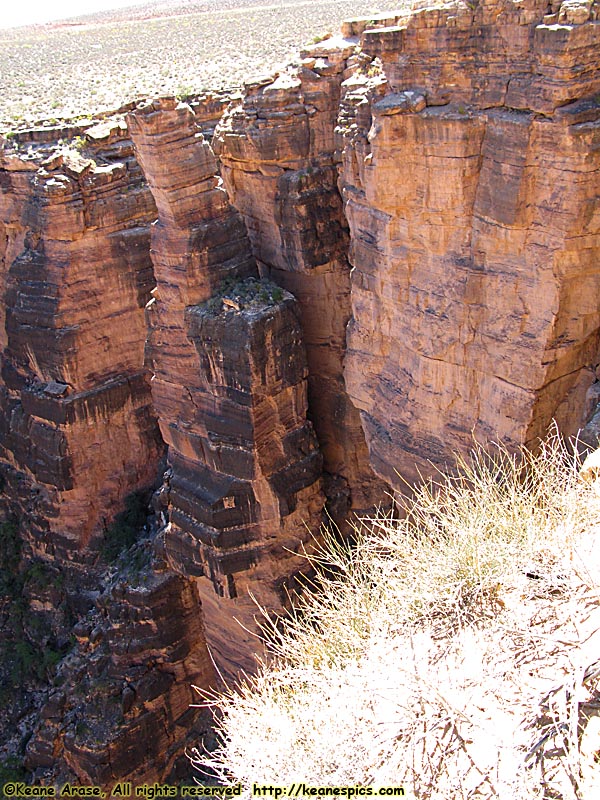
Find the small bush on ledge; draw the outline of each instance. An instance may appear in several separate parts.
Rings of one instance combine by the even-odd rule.
[[[126,497],[124,511],[116,515],[113,522],[105,529],[103,541],[101,547],[101,557],[108,563],[113,563],[123,551],[131,547],[138,539],[147,521],[148,511],[149,495],[148,491],[136,491]]]
[[[280,286],[265,278],[259,279],[250,277],[238,281],[232,280],[225,280],[219,290],[213,297],[200,306],[206,309],[210,314],[218,314],[224,311],[234,310],[239,311],[247,310],[252,311],[272,305],[276,305],[287,297],[291,298],[290,294],[284,291]]]
[[[477,447],[468,459],[460,459],[456,473],[422,485],[411,501],[402,501],[402,518],[382,515],[362,520],[354,548],[344,548],[330,539],[317,561],[321,584],[275,638],[273,659],[258,674],[216,700],[222,714],[222,745],[212,756],[194,751],[195,767],[216,770],[224,782],[328,785],[403,785],[407,796],[436,800],[467,797],[528,799],[538,797],[589,798],[596,797],[600,735],[595,708],[600,700],[600,549],[597,544],[600,497],[598,485],[579,479],[578,462],[554,434],[535,456],[525,451],[513,456],[500,447],[490,454]]]

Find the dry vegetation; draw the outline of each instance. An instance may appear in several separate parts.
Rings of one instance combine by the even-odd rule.
[[[286,62],[301,45],[328,31],[337,31],[343,18],[370,14],[387,7],[386,3],[340,0],[281,0],[269,3],[256,0],[208,0],[204,2],[176,3],[169,13],[185,10],[185,14],[144,18],[139,10],[128,20],[122,12],[91,17],[92,23],[67,26],[43,26],[0,31],[0,128],[8,128],[47,119],[70,118],[103,110],[112,110],[133,99],[163,93],[186,94],[201,90],[239,86],[244,79],[258,72],[270,71],[277,65]],[[153,7],[144,7],[148,17]]]
[[[364,522],[356,547],[343,549],[330,540],[320,560],[326,568],[319,588],[276,641],[274,661],[240,689],[221,697],[223,746],[211,758],[196,752],[196,766],[214,769],[225,782],[330,785],[404,785],[407,796],[440,800],[471,798],[561,798],[599,798],[600,716],[600,553],[597,546],[600,485],[580,480],[577,462],[554,435],[538,456],[511,457],[500,448],[491,458],[479,450],[459,465],[459,474],[421,487],[402,520],[381,516]]]

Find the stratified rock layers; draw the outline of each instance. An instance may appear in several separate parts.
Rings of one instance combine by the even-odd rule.
[[[241,216],[231,206],[218,177],[213,152],[199,133],[190,108],[167,101],[157,101],[130,116],[130,127],[139,158],[149,180],[160,214],[151,239],[158,287],[148,311],[150,323],[149,354],[154,369],[153,396],[165,439],[169,445],[171,522],[167,535],[167,551],[172,562],[185,574],[196,576],[202,600],[207,641],[223,671],[251,665],[256,645],[251,636],[257,609],[250,595],[268,609],[281,609],[285,585],[295,573],[308,566],[301,547],[318,528],[323,501],[320,478],[321,458],[306,412],[306,360],[293,297],[272,284],[260,282]],[[234,618],[250,629],[245,632]]]
[[[26,763],[36,776],[105,783],[124,778],[166,781],[197,712],[188,710],[191,682],[205,686],[213,679],[208,650],[225,675],[255,666],[257,601],[268,610],[280,610],[296,576],[310,566],[303,552],[321,523],[325,494],[335,521],[382,501],[387,484],[400,488],[470,447],[473,438],[534,445],[554,418],[563,432],[572,434],[592,415],[600,397],[600,86],[598,1],[483,0],[345,22],[342,35],[305,49],[297,66],[248,83],[216,128],[214,140],[222,175],[201,130],[211,130],[225,98],[208,96],[196,102],[197,113],[173,100],[154,101],[128,115],[98,123],[22,132],[4,142],[0,160],[0,514],[19,519],[24,542],[20,567],[27,563],[26,599],[42,632],[31,646],[54,640],[58,656],[68,648],[67,614],[77,615],[76,645],[57,670],[63,686],[34,693],[42,716],[27,746]],[[139,542],[106,574],[95,562],[102,535],[130,492],[151,486],[163,451],[156,416],[170,455],[159,502],[166,518],[164,556],[157,537]],[[36,569],[57,583],[35,588]]]
[[[144,307],[154,280],[149,255],[149,225],[156,209],[133,155],[125,127],[113,122],[86,130],[39,131],[21,135],[1,160],[0,229],[2,268],[2,385],[0,389],[1,452],[12,512],[25,518],[32,532],[31,547],[40,554],[85,561],[85,549],[93,538],[97,542],[128,493],[153,483],[162,448],[143,364],[145,332]],[[55,142],[58,134],[65,136],[62,147]]]
[[[325,470],[335,479],[326,486],[334,515],[341,512],[341,523],[351,509],[365,509],[383,500],[384,488],[371,471],[359,417],[344,388],[343,371],[346,326],[350,315],[350,266],[347,259],[348,234],[337,184],[333,134],[343,72],[354,43],[337,39],[309,48],[302,67],[246,84],[241,102],[233,105],[215,131],[214,146],[221,163],[223,177],[233,202],[243,215],[261,272],[294,294],[299,302],[309,365],[309,412],[323,453]]]
[[[486,2],[475,10],[431,9],[362,34],[362,46],[375,60],[368,75],[357,73],[345,83],[338,130],[344,146],[341,174],[346,213],[351,229],[352,308],[345,373],[349,393],[360,411],[374,469],[393,485],[431,470],[427,462],[452,462],[453,454],[468,447],[473,435],[481,440],[500,439],[509,445],[534,444],[555,418],[563,433],[574,433],[583,422],[585,398],[599,360],[600,218],[598,209],[600,110],[593,94],[600,90],[600,74],[597,68],[599,22],[587,21],[580,25],[540,24],[547,5]]]
[[[129,774],[141,780],[164,779],[184,748],[186,735],[200,714],[189,707],[193,699],[192,683],[207,686],[214,673],[203,639],[201,609],[194,586],[164,567],[144,570],[144,583],[134,588],[129,584],[136,569],[126,570],[122,583],[100,594],[106,566],[98,562],[98,549],[128,494],[153,487],[164,450],[152,404],[149,376],[144,365],[146,331],[145,310],[154,282],[150,252],[150,225],[157,211],[138,164],[122,118],[91,126],[21,133],[4,151],[0,165],[0,242],[2,261],[2,384],[0,388],[0,421],[2,472],[0,512],[19,521],[22,568],[56,579],[49,589],[43,580],[23,597],[22,631],[15,625],[16,646],[29,650],[52,648],[55,656],[71,649],[59,668],[61,689],[52,692],[25,675],[23,691],[36,689],[27,707],[41,706],[39,723],[32,732],[24,721],[17,728],[31,732],[24,762],[35,778],[49,783],[60,778],[105,785]],[[74,618],[85,615],[95,622],[78,626],[79,652],[68,645]],[[6,668],[5,640],[0,639],[0,655]]]
[[[96,609],[75,626],[76,646],[59,667],[55,688],[50,694],[41,712],[40,719],[27,746],[25,762],[30,769],[43,770],[44,783],[60,784],[67,780],[104,786],[110,791],[116,780],[123,779],[138,782],[163,781],[169,777],[177,759],[185,761],[184,746],[186,742],[198,743],[200,711],[191,705],[200,699],[192,687],[206,687],[214,682],[213,668],[203,643],[202,616],[194,583],[167,569],[163,559],[153,557],[151,542],[145,541],[130,555],[136,570],[128,569],[126,576],[117,575],[97,600]],[[184,763],[183,776],[189,772]]]

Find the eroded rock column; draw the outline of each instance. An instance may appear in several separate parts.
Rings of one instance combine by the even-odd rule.
[[[243,215],[261,274],[268,276],[298,297],[309,366],[309,412],[323,452],[331,510],[339,523],[343,523],[351,510],[363,510],[383,501],[385,488],[371,470],[359,418],[346,392],[343,376],[346,328],[350,313],[350,267],[347,259],[348,231],[337,186],[334,133],[341,81],[355,43],[338,37],[306,49],[301,67],[245,83],[242,99],[227,112],[215,132],[214,146],[221,163],[223,177],[233,202]]]
[[[168,444],[171,469],[168,490],[171,507],[166,546],[170,559],[182,573],[198,577],[208,643],[221,669],[231,673],[241,666],[251,669],[258,642],[253,636],[258,602],[270,610],[281,609],[290,580],[308,567],[302,549],[319,527],[324,499],[321,488],[321,458],[311,425],[306,419],[306,361],[294,297],[273,284],[259,279],[242,218],[229,204],[211,149],[199,133],[190,108],[163,99],[140,109],[129,120],[137,152],[157,202],[160,217],[153,231],[152,248],[158,286],[148,310],[150,325],[148,348],[154,371],[153,394],[163,434]]]
[[[1,355],[0,418],[0,520],[14,536],[13,587],[3,581],[8,596],[0,598],[4,621],[0,635],[0,672],[15,683],[1,712],[5,752],[13,752],[19,739],[33,780],[48,786],[66,781],[97,784],[110,789],[118,779],[165,780],[178,760],[184,758],[186,737],[195,730],[201,714],[189,705],[195,698],[191,684],[208,685],[215,677],[203,636],[201,608],[195,587],[156,558],[150,538],[108,572],[101,553],[104,539],[131,492],[153,488],[164,452],[152,403],[149,375],[144,364],[146,330],[145,309],[154,281],[150,251],[150,225],[157,211],[140,169],[122,116],[94,124],[21,132],[7,142],[0,156]],[[26,669],[18,653],[28,654],[38,669]]]
[[[144,309],[153,281],[149,249],[149,224],[155,213],[152,197],[136,164],[124,124],[117,120],[92,127],[24,132],[8,142],[0,155],[0,255],[2,259],[2,385],[0,389],[1,456],[8,510],[23,520],[31,533],[32,553],[65,561],[86,561],[128,493],[153,484],[162,450],[143,361],[145,333]]]

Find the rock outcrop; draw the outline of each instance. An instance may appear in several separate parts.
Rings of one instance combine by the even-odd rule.
[[[189,769],[184,753],[186,744],[194,745],[206,730],[207,714],[196,707],[200,698],[192,687],[207,687],[215,682],[213,667],[203,641],[202,617],[194,584],[169,570],[157,545],[146,539],[129,552],[96,602],[96,608],[75,625],[76,646],[60,665],[54,683],[26,749],[25,763],[44,784],[70,782],[105,786],[110,791],[116,781],[159,782],[187,776]]]
[[[106,567],[99,556],[128,497],[155,484],[164,450],[152,404],[149,375],[144,364],[146,331],[145,308],[155,281],[149,252],[150,226],[157,209],[138,165],[122,117],[60,129],[43,129],[22,133],[11,139],[1,155],[0,232],[2,291],[0,418],[2,474],[2,567],[14,570],[12,596],[0,604],[12,623],[0,633],[0,675],[15,683],[16,706],[3,701],[2,720],[8,736],[23,736],[22,714],[28,723],[36,706],[39,720],[27,745],[25,766],[43,781],[59,776],[99,784],[124,775],[164,777],[184,748],[186,728],[194,721],[191,682],[206,686],[213,673],[203,636],[200,604],[193,585],[166,569],[146,569],[147,586],[103,588]],[[73,622],[87,613],[97,622],[80,635],[79,654],[70,647]],[[149,730],[162,759],[156,763],[140,735]],[[8,564],[6,533],[18,532]],[[121,693],[133,692],[134,700],[124,709]],[[53,675],[57,690],[43,684]],[[56,673],[54,666],[70,650]]]
[[[346,327],[350,314],[350,266],[347,259],[348,231],[337,186],[334,132],[341,83],[355,43],[335,37],[304,51],[301,67],[247,82],[240,100],[232,104],[215,131],[214,145],[221,164],[221,171],[232,201],[244,216],[260,272],[293,293],[299,302],[309,368],[309,411],[323,454],[331,512],[338,523],[345,521],[351,509],[364,510],[383,500],[384,487],[371,470],[359,417],[346,392],[343,375]]]
[[[77,643],[56,670],[57,685],[16,710],[9,726],[26,728],[39,710],[26,753],[26,766],[42,779],[63,777],[103,784],[125,777],[141,782],[173,778],[187,729],[197,732],[203,720],[189,708],[192,682],[205,687],[214,680],[210,655],[226,675],[255,666],[257,603],[278,614],[309,563],[304,556],[327,511],[338,522],[385,499],[386,487],[402,488],[469,448],[473,438],[534,446],[554,418],[567,435],[588,422],[586,437],[595,440],[600,430],[600,90],[598,5],[590,0],[479,0],[348,21],[341,34],[305,49],[295,66],[246,83],[214,130],[214,153],[203,134],[212,130],[225,98],[210,95],[187,104],[161,98],[112,118],[20,133],[6,140],[0,153],[0,486],[2,589],[29,603],[26,654],[55,640],[59,659],[69,646],[67,620],[72,615]],[[168,466],[154,505],[164,527],[154,525],[117,565],[99,566],[100,547],[129,494],[153,486],[167,445]]]
[[[129,493],[153,483],[162,449],[143,361],[145,336],[144,308],[154,282],[149,254],[149,225],[155,214],[154,202],[134,157],[124,124],[115,120],[90,127],[36,131],[17,135],[1,156],[0,232],[2,295],[0,419],[2,463],[12,512],[29,523],[32,553],[71,562],[88,560],[87,549],[97,547],[106,527]]]
[[[318,530],[323,502],[321,483],[322,459],[307,416],[306,361],[294,297],[258,278],[242,218],[229,204],[211,148],[199,132],[194,115],[188,105],[162,100],[147,105],[128,117],[138,156],[154,195],[160,216],[151,236],[157,288],[148,309],[150,331],[147,349],[153,370],[152,392],[172,471],[169,483],[170,523],[167,533],[167,551],[173,564],[185,575],[197,577],[204,613],[207,641],[221,670],[227,673],[253,665],[256,601],[268,610],[280,609],[285,599],[285,587],[294,574],[308,567],[301,546]]]
[[[363,30],[365,22],[347,23],[345,33],[361,35],[361,47],[374,61],[345,81],[338,130],[343,150],[341,182],[351,234],[352,308],[345,373],[347,388],[361,415],[374,470],[393,485],[431,470],[427,462],[451,462],[453,454],[468,447],[473,435],[484,442],[497,438],[508,444],[534,444],[555,418],[563,433],[574,434],[583,423],[586,393],[593,381],[599,358],[598,192],[600,111],[596,98],[600,83],[597,65],[600,24],[587,16],[581,25],[566,21],[562,9],[546,17],[546,3],[487,2],[472,8],[457,6],[424,10]]]

